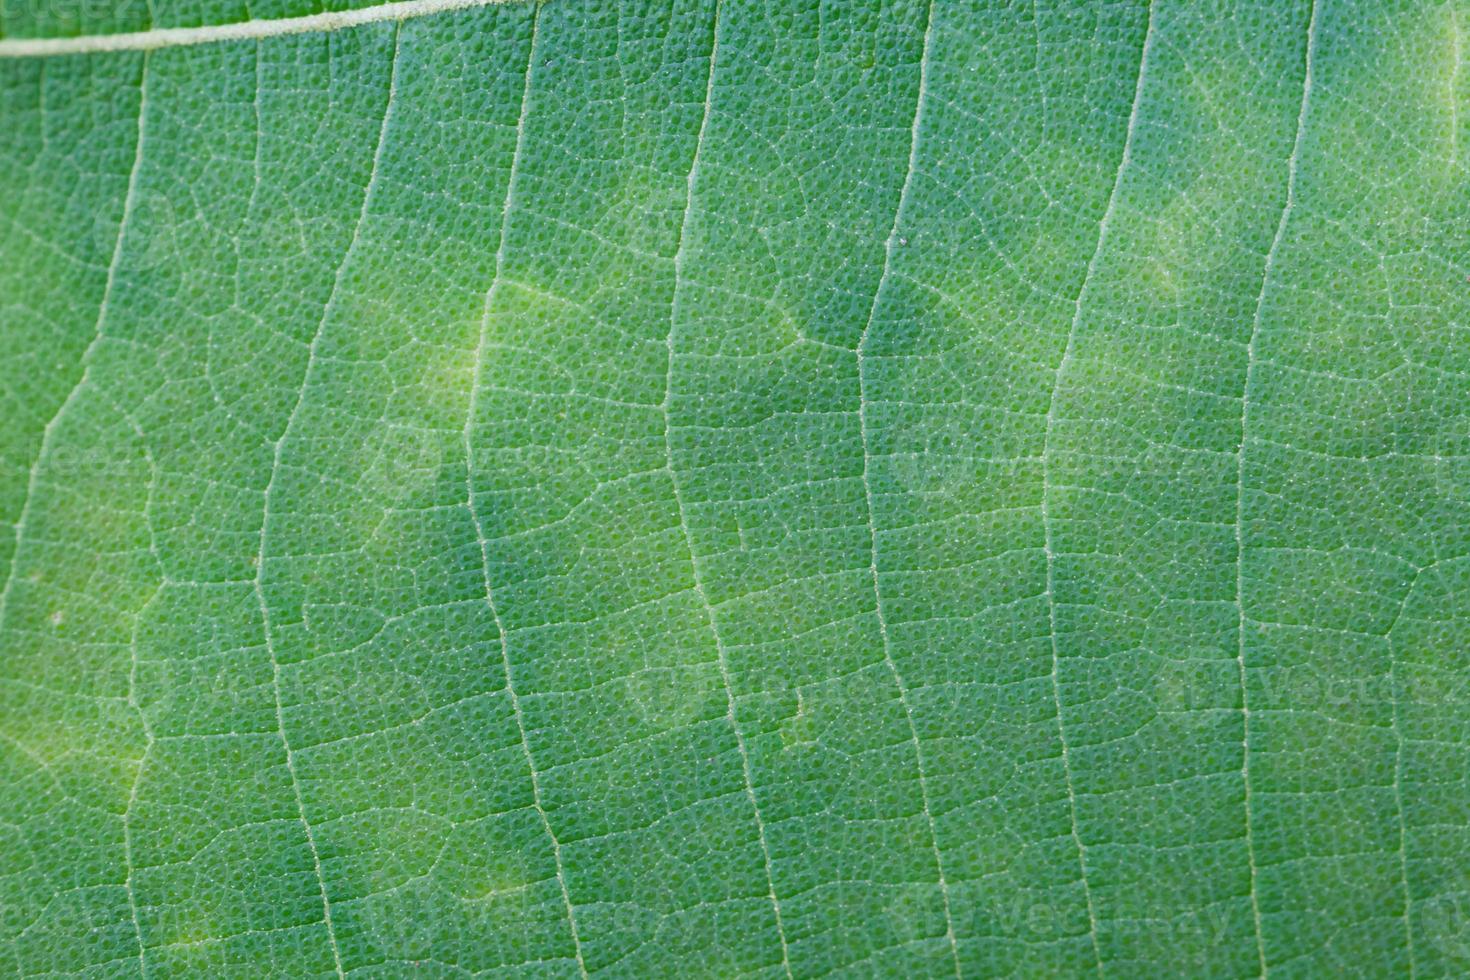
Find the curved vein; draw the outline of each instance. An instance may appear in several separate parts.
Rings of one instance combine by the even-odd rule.
[[[1241,771],[1244,787],[1245,825],[1250,878],[1250,895],[1257,947],[1259,974],[1264,979],[1268,974],[1258,894],[1258,866],[1255,854],[1252,822],[1252,793],[1249,769],[1251,727],[1245,664],[1245,636],[1247,621],[1243,600],[1244,510],[1244,477],[1250,403],[1249,396],[1257,358],[1257,343],[1268,285],[1295,200],[1297,169],[1313,78],[1313,63],[1318,17],[1318,3],[1313,0],[1309,17],[1302,92],[1293,144],[1287,162],[1287,184],[1285,198],[1274,235],[1265,259],[1261,286],[1255,305],[1247,350],[1247,363],[1242,392],[1240,441],[1236,454],[1236,496],[1235,535],[1236,547],[1235,602],[1238,614],[1236,659],[1241,696],[1243,730]],[[1412,943],[1410,938],[1410,955],[1412,959]]]
[[[534,7],[521,101],[516,127],[517,131],[501,214],[499,236],[491,282],[484,299],[462,439],[466,458],[466,488],[467,508],[475,530],[480,556],[485,601],[497,628],[504,679],[531,785],[533,806],[552,849],[556,877],[566,912],[578,973],[585,980],[588,976],[573,905],[566,880],[560,840],[552,827],[542,801],[540,779],[529,744],[520,700],[515,688],[507,632],[496,602],[489,571],[489,545],[476,502],[474,479],[475,470],[472,432],[476,415],[488,340],[490,313],[502,282],[510,216],[513,209],[517,176],[521,170],[538,39],[541,3],[537,0]]]
[[[127,228],[135,208],[137,183],[142,164],[148,58],[145,52],[140,71],[138,123],[134,156],[124,197],[123,210],[108,267],[93,336],[79,359],[82,372],[56,411],[43,428],[41,443],[30,469],[20,511],[13,527],[14,541],[4,584],[0,589],[0,632],[3,632],[8,603],[12,591],[24,534],[34,502],[38,474],[52,445],[56,428],[88,381],[90,374],[90,362],[94,351],[102,340],[107,312],[114,289]]]
[[[1071,771],[1070,754],[1063,718],[1059,677],[1059,651],[1057,609],[1055,594],[1055,552],[1049,502],[1050,492],[1049,466],[1051,436],[1056,416],[1056,407],[1063,377],[1071,360],[1076,336],[1089,287],[1094,280],[1098,261],[1103,251],[1124,174],[1130,162],[1150,53],[1154,39],[1154,4],[1150,1],[1146,29],[1123,147],[1108,199],[1099,223],[1098,237],[1076,298],[1062,357],[1055,372],[1046,412],[1041,456],[1042,476],[1041,508],[1046,566],[1046,595],[1051,645],[1051,682],[1069,811],[1071,836],[1077,851],[1082,885],[1088,913],[1090,936],[1099,976],[1103,974],[1096,911],[1087,872],[1087,855],[1078,827],[1076,797]]]
[[[788,980],[793,976],[782,914],[774,883],[773,867],[764,823],[754,789],[752,769],[744,735],[739,727],[725,646],[717,624],[714,609],[708,597],[687,519],[680,482],[673,461],[670,418],[676,353],[675,340],[687,240],[685,232],[692,207],[698,171],[710,117],[720,36],[721,0],[716,0],[713,32],[701,121],[686,181],[686,199],[680,222],[674,261],[674,286],[670,304],[670,325],[666,336],[667,360],[664,395],[660,403],[666,464],[684,541],[690,557],[694,589],[703,607],[704,616],[714,642],[726,700],[726,719],[734,734],[742,766],[745,794],[753,811],[782,957],[782,966]]]
[[[281,467],[284,447],[297,421],[317,360],[316,354],[328,320],[336,305],[344,274],[355,251],[379,174],[382,153],[396,97],[400,44],[399,31],[395,29],[388,90],[372,161],[370,174],[350,240],[337,267],[328,297],[308,348],[306,365],[297,397],[280,436],[273,446],[272,468],[263,496],[261,527],[253,587],[258,602],[265,642],[272,671],[272,689],[277,730],[283,749],[300,822],[307,840],[322,901],[324,921],[338,978],[345,977],[319,854],[312,828],[307,818],[295,764],[295,756],[285,729],[280,685],[281,669],[275,649],[269,606],[265,599],[263,585],[271,502]]]
[[[855,351],[859,384],[859,424],[863,455],[863,484],[869,535],[870,571],[876,614],[885,662],[895,684],[904,713],[914,753],[921,799],[937,871],[945,918],[947,940],[956,977],[962,976],[951,907],[950,890],[938,841],[936,824],[932,811],[923,754],[906,686],[894,660],[879,580],[876,527],[870,471],[871,455],[867,413],[868,399],[865,355],[873,321],[890,274],[899,228],[916,169],[920,134],[927,91],[935,8],[933,0],[928,5],[920,63],[919,81],[910,133],[910,144],[905,173],[886,244],[883,266],[864,327]]]

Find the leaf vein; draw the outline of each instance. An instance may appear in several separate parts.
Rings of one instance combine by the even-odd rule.
[[[395,26],[388,88],[369,174],[351,237],[336,268],[332,285],[307,350],[307,362],[295,402],[280,435],[273,446],[271,472],[263,493],[262,516],[253,586],[260,613],[265,643],[271,666],[275,718],[300,822],[307,841],[322,902],[324,923],[338,978],[345,975],[332,917],[330,902],[314,833],[306,813],[295,762],[295,755],[285,728],[281,689],[281,667],[276,651],[269,606],[264,595],[264,574],[268,553],[267,547],[271,513],[270,508],[281,466],[284,447],[296,424],[317,362],[317,351],[341,289],[344,274],[356,249],[381,169],[380,164],[397,92],[400,45],[400,30]]]
[[[745,738],[738,722],[726,651],[713,606],[704,587],[700,564],[687,519],[678,472],[674,464],[671,433],[671,411],[676,355],[676,336],[681,288],[686,278],[683,273],[688,241],[686,233],[712,108],[716,68],[719,50],[722,0],[716,0],[702,115],[689,170],[686,176],[686,197],[680,221],[674,258],[674,284],[670,304],[670,325],[666,335],[667,359],[664,394],[659,407],[662,415],[665,462],[684,540],[689,556],[694,589],[703,607],[704,617],[713,639],[726,700],[726,718],[734,735],[741,760],[745,794],[751,807],[763,860],[764,870],[786,977],[791,980],[793,975],[782,913],[774,882],[773,866],[764,823],[755,791],[751,764]]]
[[[62,37],[0,39],[0,59],[45,57],[123,51],[141,51],[310,33],[326,33],[384,21],[396,22],[460,10],[518,2],[522,0],[395,0],[388,3],[341,11],[328,11],[302,16],[252,20],[206,26],[159,28],[133,32]]]
[[[1054,373],[1045,418],[1041,456],[1042,482],[1041,510],[1046,564],[1046,587],[1051,653],[1050,678],[1068,802],[1071,835],[1077,852],[1081,881],[1088,914],[1090,938],[1099,976],[1104,974],[1096,910],[1087,870],[1087,852],[1078,827],[1076,796],[1063,714],[1059,675],[1060,659],[1055,581],[1056,556],[1050,506],[1050,450],[1058,397],[1067,368],[1071,361],[1077,333],[1089,287],[1094,280],[1099,259],[1103,252],[1124,174],[1130,162],[1150,55],[1155,36],[1154,3],[1150,0],[1130,114],[1126,125],[1123,146],[1108,198],[1099,222],[1097,240],[1077,294],[1062,356]]]
[[[1251,724],[1245,658],[1247,618],[1244,602],[1244,499],[1245,467],[1250,409],[1249,396],[1257,362],[1257,343],[1270,279],[1294,203],[1298,162],[1313,81],[1313,63],[1318,19],[1318,3],[1313,0],[1309,17],[1303,74],[1303,87],[1292,148],[1288,157],[1286,192],[1276,228],[1263,265],[1262,282],[1254,308],[1251,331],[1246,348],[1246,369],[1242,387],[1240,440],[1236,454],[1235,559],[1235,603],[1238,615],[1236,661],[1241,700],[1242,728],[1242,762],[1241,773],[1244,790],[1245,829],[1250,878],[1250,892],[1260,977],[1268,977],[1268,970],[1258,893],[1258,864],[1255,853],[1252,811],[1252,791],[1249,768]],[[1410,956],[1412,964],[1412,945],[1410,941]]]
[[[924,757],[906,685],[892,655],[892,645],[885,613],[880,583],[877,535],[870,468],[872,459],[867,408],[870,401],[867,388],[866,351],[875,315],[890,275],[901,223],[916,170],[924,108],[927,94],[936,4],[932,0],[927,7],[915,104],[909,137],[909,148],[905,172],[885,246],[884,261],[863,330],[855,350],[859,387],[859,426],[863,455],[862,477],[869,542],[869,569],[885,663],[894,682],[905,717],[914,754],[921,799],[937,873],[946,926],[946,938],[956,977],[962,976],[952,912],[950,891],[930,800]]]
[[[541,3],[537,0],[534,5],[521,101],[516,127],[516,137],[501,213],[499,235],[492,278],[484,299],[462,439],[466,458],[466,505],[475,530],[480,556],[485,601],[496,626],[507,693],[530,778],[533,804],[543,830],[551,845],[558,885],[565,909],[579,975],[585,980],[588,975],[573,904],[567,884],[560,840],[552,827],[542,801],[540,778],[530,747],[519,697],[515,688],[508,634],[495,599],[489,568],[489,544],[477,505],[474,479],[475,461],[473,433],[488,341],[490,317],[494,299],[502,283],[510,217],[515,205],[515,190],[523,156],[540,30]]]

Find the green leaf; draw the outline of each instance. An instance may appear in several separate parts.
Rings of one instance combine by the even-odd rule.
[[[0,974],[22,976],[1167,976],[1456,976],[1470,969],[1470,375],[1465,0],[1158,0],[1143,2],[568,0],[513,4],[420,0],[335,15],[292,1],[93,5],[7,0],[0,50]]]

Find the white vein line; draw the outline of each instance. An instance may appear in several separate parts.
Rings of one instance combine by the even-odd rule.
[[[1412,900],[1407,867],[1407,832],[1402,792],[1404,741],[1400,720],[1399,685],[1397,678],[1397,658],[1394,647],[1394,632],[1403,616],[1426,568],[1433,566],[1418,567],[1384,636],[1388,649],[1390,673],[1391,725],[1395,740],[1395,757],[1393,787],[1399,833],[1398,854],[1402,889],[1405,906],[1403,915],[1410,980],[1417,976],[1417,959],[1414,949],[1412,919]]]
[[[283,748],[300,821],[307,840],[322,901],[325,924],[338,978],[345,976],[320,859],[313,831],[306,815],[293,752],[284,725],[280,680],[281,671],[275,648],[269,608],[264,596],[263,583],[271,502],[281,466],[284,445],[294,428],[317,361],[316,355],[325,327],[336,304],[345,271],[356,248],[380,172],[381,157],[395,101],[399,58],[399,31],[395,29],[389,87],[375,147],[370,173],[351,238],[337,267],[329,294],[308,349],[308,358],[297,397],[280,436],[274,444],[272,470],[263,495],[262,517],[253,587],[259,606],[265,642],[272,670],[272,687],[278,733]]]
[[[0,592],[0,626],[2,626],[18,560],[22,535],[35,494],[36,479],[58,423],[85,385],[90,373],[89,361],[102,336],[107,311],[114,288],[127,227],[135,209],[137,185],[142,164],[147,104],[147,80],[148,56],[145,52],[140,69],[138,121],[134,155],[125,192],[123,211],[109,264],[93,338],[81,356],[82,374],[44,429],[40,448],[30,471],[21,512],[14,529],[15,541],[5,585]],[[130,823],[142,772],[155,741],[151,727],[136,700],[136,661],[136,621],[130,646],[131,666],[129,675],[127,703],[139,713],[145,736],[145,749],[133,778],[128,801],[122,819],[124,857],[127,876],[124,883],[129,905],[130,917],[137,944],[140,975],[146,978],[147,972],[143,941],[133,882],[134,871]]]
[[[134,884],[135,866],[133,860],[131,827],[132,815],[138,800],[143,775],[157,740],[150,722],[137,697],[137,676],[140,663],[138,655],[138,633],[142,620],[164,589],[167,580],[161,580],[135,617],[129,640],[130,666],[128,680],[127,704],[138,715],[145,737],[144,751],[138,762],[131,784],[129,796],[122,818],[125,864],[127,871],[125,886],[133,928],[137,942],[140,976],[146,980],[148,973]],[[149,500],[151,501],[156,477],[156,466],[149,487]],[[134,429],[141,438],[141,430]]]
[[[145,747],[134,774],[127,803],[122,819],[125,866],[127,870],[125,885],[132,925],[138,949],[137,957],[141,976],[146,979],[148,975],[143,940],[134,884],[135,867],[133,861],[131,826],[132,813],[137,802],[140,784],[155,742],[151,726],[136,697],[137,649],[137,627],[135,623],[130,648],[132,663],[129,679],[128,704],[139,716],[144,727]],[[147,609],[146,603],[138,615],[140,619]]]
[[[674,286],[671,298],[669,330],[666,335],[667,359],[664,396],[660,402],[666,463],[684,541],[690,556],[694,590],[700,600],[715,647],[726,698],[726,719],[734,735],[742,765],[745,793],[751,807],[762,853],[769,898],[772,905],[785,975],[790,980],[793,976],[782,911],[774,883],[773,867],[765,826],[754,789],[752,769],[745,739],[738,723],[726,650],[713,607],[704,586],[700,563],[687,519],[679,476],[673,461],[671,434],[671,410],[676,348],[676,332],[687,247],[686,229],[691,211],[712,104],[716,66],[720,44],[721,0],[716,0],[712,43],[708,66],[702,116],[689,171],[686,177],[686,200],[681,217],[674,260]]]
[[[127,871],[125,886],[133,928],[138,946],[138,960],[141,978],[148,975],[134,883],[135,867],[133,860],[131,828],[132,814],[137,802],[142,778],[156,741],[152,727],[137,698],[137,675],[139,664],[137,644],[139,624],[149,608],[162,592],[165,583],[161,582],[136,616],[132,630],[129,645],[131,661],[128,682],[127,705],[138,714],[145,735],[145,746],[132,780],[129,796],[122,819],[125,864]]]
[[[1055,592],[1055,555],[1050,507],[1050,442],[1056,416],[1056,407],[1063,377],[1071,360],[1076,336],[1089,286],[1094,280],[1097,263],[1104,250],[1107,234],[1124,174],[1130,161],[1150,54],[1155,37],[1154,4],[1149,2],[1146,29],[1123,148],[1108,199],[1100,220],[1097,240],[1074,304],[1074,310],[1061,359],[1055,372],[1045,418],[1042,453],[1042,493],[1041,506],[1046,564],[1046,588],[1051,644],[1051,681],[1069,810],[1071,833],[1078,855],[1081,880],[1089,918],[1090,936],[1099,977],[1104,973],[1099,941],[1097,916],[1087,872],[1087,853],[1078,828],[1076,796],[1071,772],[1070,751],[1064,726],[1059,677],[1060,660]]]
[[[399,21],[458,10],[516,2],[518,0],[399,0],[393,2],[350,10],[324,12],[302,16],[193,27],[163,28],[135,32],[56,38],[0,38],[0,58],[41,57],[177,47],[231,41],[258,39],[303,33],[328,32],[384,21]]]
[[[932,0],[927,9],[920,63],[919,80],[910,132],[910,142],[905,173],[885,247],[884,261],[863,330],[855,351],[859,383],[859,412],[860,434],[863,451],[863,483],[870,543],[870,573],[875,602],[875,610],[885,662],[899,695],[914,752],[921,800],[928,828],[945,915],[946,936],[957,979],[962,975],[951,908],[950,890],[937,837],[937,828],[931,805],[923,753],[905,683],[892,655],[892,647],[880,586],[875,514],[870,472],[872,458],[867,411],[866,349],[876,312],[889,277],[899,237],[900,223],[908,200],[917,162],[928,80],[935,10]]]
[[[137,942],[140,976],[145,980],[148,974],[134,883],[135,866],[133,860],[131,821],[143,773],[155,742],[153,730],[136,697],[136,679],[139,662],[137,652],[137,633],[142,617],[161,590],[161,584],[134,620],[130,641],[130,666],[127,697],[128,704],[139,716],[145,736],[145,748],[133,778],[128,801],[122,819],[125,864],[127,871],[125,886],[134,933]],[[123,216],[109,270],[94,343],[102,334],[103,317],[115,280],[115,271],[122,248],[123,233],[135,203],[137,181],[143,155],[144,125],[147,103],[147,80],[148,56],[144,53],[140,74],[139,119],[134,158],[125,199]],[[150,479],[149,499],[151,503],[154,479]],[[91,344],[83,358],[84,364],[91,350]]]
[[[5,582],[0,591],[0,633],[3,627],[20,555],[22,540],[34,501],[38,475],[53,441],[56,428],[86,384],[90,374],[90,360],[103,335],[104,324],[115,285],[127,227],[135,207],[138,178],[141,168],[147,95],[146,89],[148,57],[145,53],[140,70],[138,123],[135,151],[124,196],[123,210],[109,263],[93,336],[79,359],[83,371],[43,430],[41,442],[29,472],[20,512],[13,527],[14,540]]]
[[[489,545],[476,502],[474,483],[475,460],[472,436],[488,343],[490,315],[495,297],[502,282],[510,216],[514,210],[516,186],[524,152],[526,123],[530,109],[533,74],[539,39],[540,2],[535,2],[516,136],[502,209],[493,276],[484,299],[462,440],[466,457],[466,484],[467,508],[475,529],[480,554],[485,601],[499,634],[499,646],[506,687],[531,783],[533,805],[552,848],[556,877],[565,908],[579,975],[585,979],[588,975],[572,901],[566,879],[561,845],[544,808],[539,776],[530,747],[519,697],[516,691],[508,645],[508,634],[494,597],[489,568]]]
[[[1242,393],[1240,442],[1236,454],[1236,502],[1235,525],[1236,552],[1235,599],[1238,614],[1236,662],[1241,693],[1243,730],[1241,775],[1243,780],[1247,853],[1250,875],[1250,894],[1257,948],[1259,973],[1262,978],[1269,976],[1258,895],[1258,868],[1254,845],[1252,810],[1252,793],[1249,768],[1251,727],[1245,659],[1247,618],[1244,606],[1243,556],[1244,552],[1244,480],[1251,384],[1257,359],[1257,343],[1270,276],[1295,202],[1297,168],[1312,84],[1313,61],[1316,39],[1318,4],[1313,0],[1309,18],[1302,93],[1292,148],[1287,161],[1287,186],[1285,198],[1275,231],[1264,262],[1262,283],[1254,309],[1251,332],[1247,344],[1247,363]]]

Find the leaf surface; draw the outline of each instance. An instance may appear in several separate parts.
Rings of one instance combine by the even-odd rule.
[[[1463,2],[866,3],[552,2],[366,11],[354,27],[283,4],[6,11],[0,56],[0,650],[0,971],[19,976],[363,975],[1456,976],[1469,966],[1470,377]],[[18,39],[77,36],[49,56]]]

